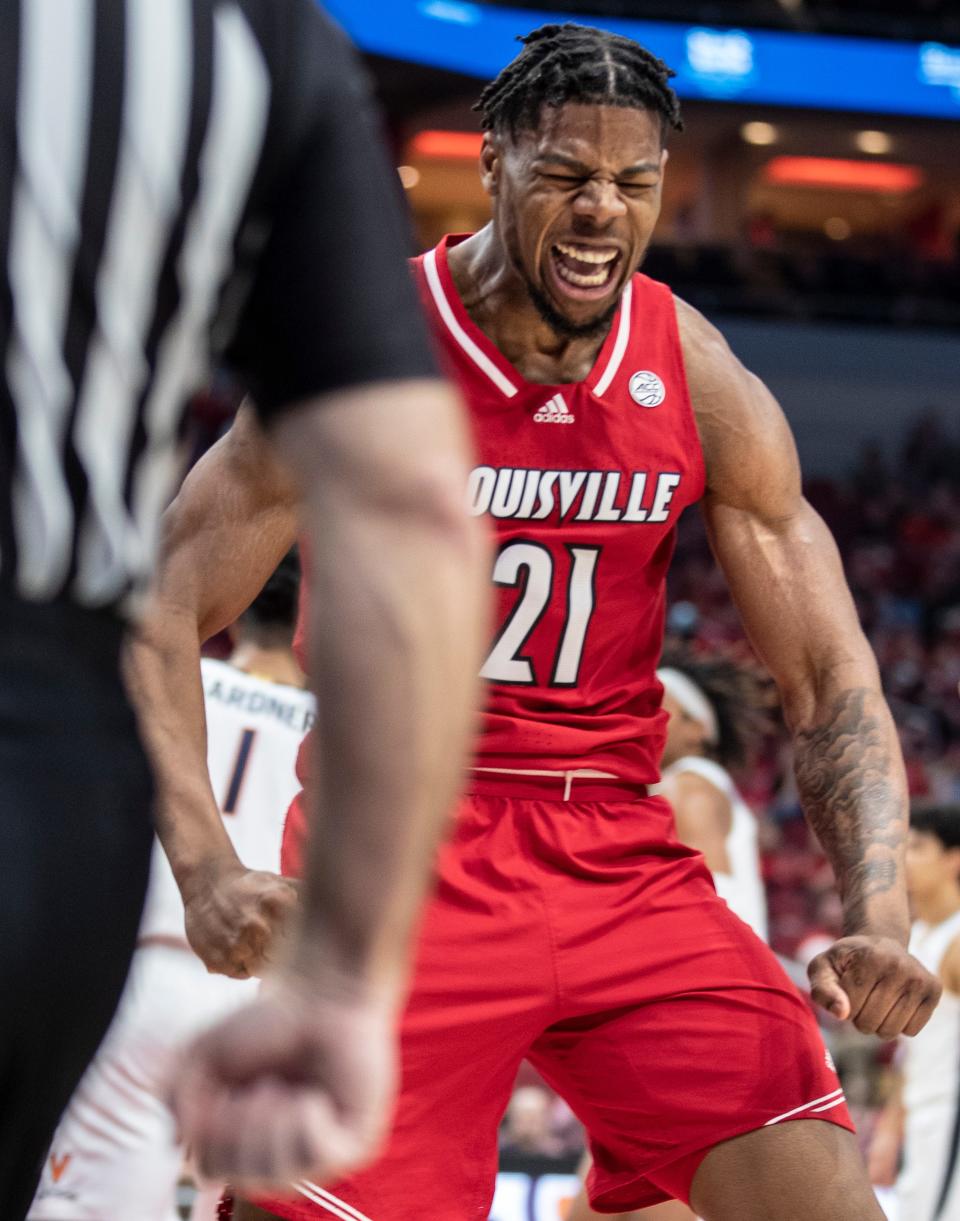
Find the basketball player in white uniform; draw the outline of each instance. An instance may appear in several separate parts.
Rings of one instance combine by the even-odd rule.
[[[759,858],[757,820],[738,791],[727,768],[743,761],[751,726],[759,705],[759,689],[750,672],[725,661],[695,661],[677,658],[672,665],[663,665],[656,673],[664,686],[663,705],[670,715],[658,789],[674,807],[679,839],[703,853],[719,895],[765,941],[768,934],[767,908]]]
[[[151,882],[136,951],[123,1000],[99,1053],[87,1071],[58,1127],[28,1221],[177,1221],[176,1192],[184,1157],[165,1098],[168,1073],[183,1042],[248,1000],[259,982],[209,974],[186,942],[182,901],[165,856],[157,845],[153,857]],[[289,802],[299,787],[294,766],[299,745],[313,718],[313,704],[291,650],[298,586],[297,560],[291,552],[234,630],[234,650],[229,664],[205,658],[202,667],[208,735],[207,749],[210,778],[229,832],[242,861],[250,867],[278,872],[282,826]],[[213,1221],[219,1189],[204,1194],[193,1216]]]
[[[899,1221],[960,1221],[960,1004],[960,803],[914,807],[907,847],[907,879],[914,919],[909,951],[944,982],[943,995],[926,1028],[915,1038],[902,1041],[898,1087],[875,1128],[869,1162],[872,1175],[881,1186],[892,1182],[902,1146],[902,1168],[895,1187]]]
[[[755,673],[724,659],[696,659],[684,653],[665,657],[656,674],[664,686],[663,707],[670,715],[661,767],[661,782],[653,791],[668,797],[674,809],[679,839],[703,853],[718,892],[732,910],[763,939],[767,940],[767,908],[759,858],[757,821],[737,789],[727,768],[744,762],[749,746],[765,725],[767,698]],[[605,1221],[696,1221],[693,1211],[676,1200]],[[582,1191],[572,1208],[568,1221],[600,1221]]]

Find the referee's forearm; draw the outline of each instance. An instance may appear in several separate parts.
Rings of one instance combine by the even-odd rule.
[[[411,407],[409,446],[401,453],[379,443],[380,421],[393,419],[389,392],[354,396],[352,411],[324,420],[311,452],[329,456],[324,470],[315,474],[305,495],[305,527],[313,533],[309,571],[308,671],[319,705],[306,791],[310,821],[301,936],[295,960],[304,970],[398,993],[408,966],[408,948],[439,838],[461,779],[478,690],[477,676],[486,630],[487,551],[485,534],[465,512],[466,452],[452,398],[436,383],[424,383],[392,402],[398,414]],[[373,430],[372,453],[359,441],[370,426]]]

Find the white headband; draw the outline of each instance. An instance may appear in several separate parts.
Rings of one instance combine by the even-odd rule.
[[[707,697],[699,686],[686,675],[677,669],[667,667],[656,670],[656,676],[666,690],[688,715],[702,724],[707,733],[707,738],[710,745],[716,745],[718,738],[718,725],[715,711]]]

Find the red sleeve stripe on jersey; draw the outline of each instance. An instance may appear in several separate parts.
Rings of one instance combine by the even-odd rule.
[[[466,333],[456,317],[452,307],[444,291],[437,265],[437,250],[433,249],[425,255],[423,263],[429,288],[441,318],[460,347],[505,396],[513,397],[518,393],[518,389],[509,379]]]
[[[627,349],[630,335],[632,310],[633,284],[631,279],[626,285],[621,299],[619,324],[617,338],[607,367],[600,379],[596,383],[593,391],[598,397],[603,395],[609,388],[620,367]]]

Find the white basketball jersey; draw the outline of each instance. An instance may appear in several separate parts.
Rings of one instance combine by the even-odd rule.
[[[903,1103],[906,1111],[904,1164],[897,1187],[901,1215],[908,1221],[960,1221],[960,1004],[960,996],[946,990],[924,1029],[913,1038],[903,1040]],[[914,924],[909,947],[912,954],[931,972],[938,975],[947,949],[960,934],[960,911],[934,927],[919,921]]]
[[[903,1102],[908,1111],[932,1103],[945,1102],[955,1107],[960,1083],[960,997],[944,989],[940,1002],[921,1033],[913,1038],[905,1040],[904,1079]],[[914,922],[909,946],[910,952],[933,974],[938,976],[944,955],[952,941],[960,935],[960,910],[940,924],[932,926],[920,921]]]
[[[224,662],[204,658],[201,665],[208,733],[208,766],[212,785],[230,837],[242,862],[250,868],[279,871],[280,845],[287,808],[300,786],[294,770],[299,745],[314,719],[314,702],[311,693],[244,673]],[[159,842],[154,847],[149,890],[139,936],[185,939],[181,897]]]
[[[731,873],[714,873],[713,877],[718,894],[738,916],[753,928],[765,942],[768,937],[767,906],[760,865],[757,821],[735,786],[728,772],[716,762],[699,756],[687,756],[678,760],[663,771],[663,780],[685,773],[693,773],[708,781],[729,799],[732,811],[731,829],[726,839],[726,849],[731,868]]]

